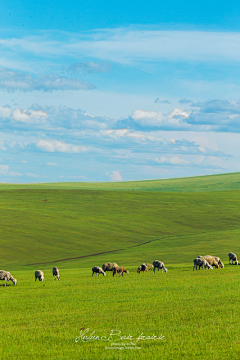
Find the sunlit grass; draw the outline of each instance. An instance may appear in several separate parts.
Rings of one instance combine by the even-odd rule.
[[[168,273],[152,273],[137,275],[135,267],[131,267],[129,276],[115,278],[109,273],[104,277],[91,277],[91,269],[83,269],[61,270],[61,281],[52,282],[51,268],[45,270],[45,282],[34,282],[34,271],[14,271],[18,281],[17,286],[0,286],[1,296],[1,318],[2,332],[1,343],[2,359],[133,359],[159,358],[174,359],[185,359],[199,358],[207,352],[210,358],[229,358],[230,348],[233,353],[232,358],[236,360],[239,353],[239,309],[240,291],[239,286],[240,266],[229,266],[218,270],[192,271],[192,266],[185,264],[180,267],[173,265]],[[157,341],[137,341],[142,350],[104,350],[119,338],[106,342],[98,341],[86,343],[75,341],[82,328],[89,329],[88,335],[94,331],[96,335],[109,337],[112,329],[120,330],[123,336],[132,335],[135,340],[142,334],[146,336],[163,335],[165,339]],[[118,341],[123,344],[128,341]]]
[[[181,179],[171,191],[181,192],[161,192],[160,181],[154,191],[152,185],[144,191],[107,191],[71,188],[59,188],[55,183],[50,190],[46,184],[40,188],[27,187],[22,189],[2,187],[0,193],[0,217],[1,269],[10,271],[19,282],[14,287],[11,282],[4,288],[4,282],[0,282],[1,334],[0,359],[100,360],[105,359],[207,359],[239,359],[239,291],[240,266],[228,266],[228,252],[240,253],[240,218],[240,190],[228,190],[233,187],[238,188],[238,174],[223,176],[215,177],[207,184],[204,178],[194,178],[192,185],[186,181],[185,186]],[[158,341],[150,340],[136,342],[141,350],[108,350],[104,346],[111,346],[111,342],[94,341],[89,343],[75,342],[82,327],[101,336],[108,336],[112,329],[118,329],[124,336],[131,335],[135,339],[140,336],[164,335],[164,339]],[[91,267],[99,266],[108,261],[116,262],[131,271],[128,276],[113,278],[111,272],[105,277],[92,277]],[[224,269],[193,271],[193,259],[199,255],[219,255],[226,265]],[[142,262],[151,263],[156,259],[164,261],[169,273],[148,273],[137,275],[136,269]],[[34,273],[38,268],[45,272],[45,282],[35,282]],[[56,265],[60,268],[61,280],[53,282],[51,270]],[[180,193],[186,191],[202,190],[206,186],[205,192]],[[214,190],[223,190],[225,185],[228,191],[210,191],[214,186]],[[137,190],[133,182],[131,190]]]

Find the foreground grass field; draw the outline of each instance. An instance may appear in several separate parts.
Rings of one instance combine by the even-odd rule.
[[[239,334],[240,266],[226,265],[224,269],[192,272],[193,260],[198,255],[212,254],[220,256],[224,263],[228,264],[227,254],[231,251],[240,254],[240,218],[240,174],[228,174],[210,177],[172,180],[165,184],[169,192],[164,192],[158,181],[158,190],[149,182],[138,182],[138,186],[148,191],[136,191],[136,183],[125,191],[104,191],[99,184],[94,184],[98,190],[93,190],[91,184],[83,189],[63,184],[61,189],[58,184],[29,186],[2,186],[0,192],[0,217],[1,269],[10,271],[18,280],[17,286],[4,286],[0,283],[1,336],[0,359],[49,359],[53,360],[106,359],[177,359],[210,358],[239,359]],[[130,270],[130,275],[115,279],[108,273],[106,277],[91,277],[91,268],[96,265],[100,266],[107,261],[116,262]],[[108,337],[113,329],[120,330],[123,336],[131,335],[134,340],[82,342],[79,336],[82,328],[89,334],[95,331],[95,335]],[[153,273],[137,275],[136,269],[142,262],[151,263],[156,259],[162,260],[169,270],[167,274]],[[41,268],[45,274],[46,282],[34,282],[34,271]],[[134,343],[133,349],[108,349],[113,342],[123,344]],[[60,268],[61,280],[53,283],[51,272],[53,265]],[[142,334],[146,336],[165,336],[160,340],[135,340]]]
[[[170,266],[167,274],[152,273],[137,275],[135,269],[130,269],[130,275],[114,279],[109,272],[106,277],[91,277],[91,269],[62,269],[62,279],[58,282],[53,282],[50,269],[45,269],[45,282],[33,282],[34,271],[15,271],[19,281],[17,286],[0,287],[1,295],[1,359],[150,359],[200,359],[204,358],[219,359],[238,359],[240,355],[239,341],[240,291],[239,285],[240,267],[227,265],[225,269],[193,272],[188,264],[180,266]],[[112,330],[119,330],[123,336],[131,336],[135,339],[121,340],[116,336],[112,336],[109,341],[81,342],[80,333],[81,328],[90,329],[85,335],[95,332],[94,336],[109,336]],[[105,349],[114,343],[112,348],[128,344],[142,349]],[[135,340],[141,336],[165,336],[162,340]]]

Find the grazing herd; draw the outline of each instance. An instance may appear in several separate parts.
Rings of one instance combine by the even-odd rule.
[[[5,282],[4,286],[6,286],[8,281],[11,280],[15,286],[17,282],[17,280],[10,274],[11,273],[3,270],[0,270],[0,280],[4,280]],[[35,282],[38,278],[39,281],[41,281],[45,280],[43,271],[39,270],[36,270],[35,273]],[[53,267],[52,272],[53,276],[53,280],[58,279],[56,280],[60,280],[60,277],[59,270],[57,267]]]
[[[129,271],[124,268],[119,266],[115,263],[111,263],[109,262],[102,265],[102,268],[97,266],[94,266],[92,269],[92,276],[93,276],[95,272],[99,277],[101,273],[104,276],[106,276],[106,272],[108,271],[112,271],[113,275],[114,277],[114,275],[119,276],[117,275],[123,276],[123,273],[129,274]]]
[[[213,270],[214,266],[217,270],[219,267],[224,268],[224,265],[219,257],[208,255],[203,256],[199,256],[193,260],[194,265],[193,270],[202,268],[202,270],[207,269]],[[102,268],[98,266],[94,266],[92,269],[92,277],[94,273],[98,276],[102,275],[105,276],[107,271],[111,271],[113,273],[113,277],[118,275],[123,276],[124,273],[129,274],[129,271],[123,267],[117,266],[119,265],[115,263],[107,262],[102,265]],[[167,273],[167,269],[162,261],[156,260],[152,264],[148,264],[142,263],[137,269],[137,274],[148,272],[148,268],[153,268],[153,273],[155,273],[155,269],[161,270],[163,272]],[[15,286],[18,281],[8,272],[0,269],[0,280],[5,280],[5,287],[10,279]],[[228,254],[229,260],[229,265],[233,264],[238,265],[237,255],[231,252]],[[35,282],[37,279],[41,281],[45,280],[43,271],[39,270],[35,270]],[[59,268],[53,266],[52,272],[53,276],[53,280],[60,280]]]
[[[138,267],[137,272],[139,275],[142,270],[143,274],[144,272],[148,272],[149,267],[150,268],[153,268],[153,273],[155,273],[155,269],[157,268],[159,272],[159,269],[161,269],[163,273],[163,269],[164,270],[166,274],[168,270],[167,269],[162,261],[156,260],[152,263],[154,264],[146,264],[144,263]]]
[[[198,268],[199,266],[199,271],[201,267],[203,271],[205,269],[207,269],[205,268],[213,270],[213,268],[214,266],[217,270],[219,267],[224,268],[224,265],[219,257],[208,255],[205,256],[199,256],[193,260],[194,266],[193,265],[193,270]],[[231,266],[231,260],[233,266],[233,261],[235,265],[238,265],[237,255],[231,252],[228,255],[229,259],[229,263]]]
[[[39,270],[36,270],[35,273],[35,282],[38,279],[40,281],[46,280],[44,279],[44,275],[43,271]],[[55,266],[52,270],[53,278],[53,280],[60,280],[59,269],[56,267]]]
[[[123,267],[118,266],[118,264],[109,262],[103,264],[102,267],[94,266],[92,269],[92,276],[93,276],[95,272],[99,277],[102,273],[104,277],[105,276],[107,271],[112,271],[113,275],[113,277],[118,275],[123,276],[124,273],[129,274],[129,271]],[[148,268],[153,268],[153,272],[155,273],[155,268],[160,269],[161,269],[163,273],[163,269],[166,273],[167,271],[163,262],[158,260],[154,260],[153,264],[146,264],[144,263],[137,268],[137,274],[140,274],[140,272],[148,272]]]

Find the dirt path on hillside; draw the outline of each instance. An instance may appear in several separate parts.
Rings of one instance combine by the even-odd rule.
[[[114,252],[123,251],[129,249],[129,248],[138,247],[157,240],[160,240],[160,238],[156,239],[154,239],[140,244],[131,246],[125,249],[120,249],[108,251],[103,252],[99,253],[92,254],[81,256],[70,258],[68,258],[57,260],[45,262],[41,262],[35,263],[27,264],[24,266],[39,265],[54,263],[61,262],[78,259],[90,257],[96,256],[104,254],[112,253]]]

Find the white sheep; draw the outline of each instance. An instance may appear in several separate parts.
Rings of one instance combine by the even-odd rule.
[[[218,261],[216,257],[210,255],[206,255],[206,256],[199,257],[197,258],[204,259],[208,262],[209,265],[214,266],[217,270],[219,267]]]
[[[204,255],[204,258],[209,257],[213,257],[216,261],[218,265],[222,268],[224,268],[224,264],[222,262],[219,257],[210,255],[206,255],[205,257]]]
[[[196,267],[196,271],[198,266],[199,266],[199,270],[201,266],[203,271],[206,268],[213,270],[213,267],[209,264],[207,260],[202,257],[199,257],[195,259],[194,258],[193,263],[194,261],[193,272]]]
[[[155,274],[155,268],[158,268],[158,272],[160,268],[161,269],[163,273],[163,269],[164,270],[166,274],[168,270],[167,269],[162,261],[156,260],[153,262],[154,269],[153,267],[153,271]]]
[[[103,274],[103,276],[106,276],[106,272],[104,272],[102,268],[97,266],[94,266],[92,269],[92,276],[93,276],[95,272],[96,274],[96,276],[100,276],[100,274]]]
[[[218,264],[221,268],[224,268],[224,265],[219,257],[214,257]]]
[[[6,271],[2,270],[0,270],[0,280],[5,280],[5,285],[3,286],[6,286],[8,281],[11,280],[14,285],[16,285],[17,281],[18,280],[14,279],[10,273]]]
[[[37,270],[36,272],[35,270],[35,282],[38,278],[39,280],[40,281],[46,280],[44,278],[44,274],[41,270]]]
[[[58,279],[56,280],[60,280],[59,269],[57,267],[53,267],[52,271],[53,275],[53,280]]]

